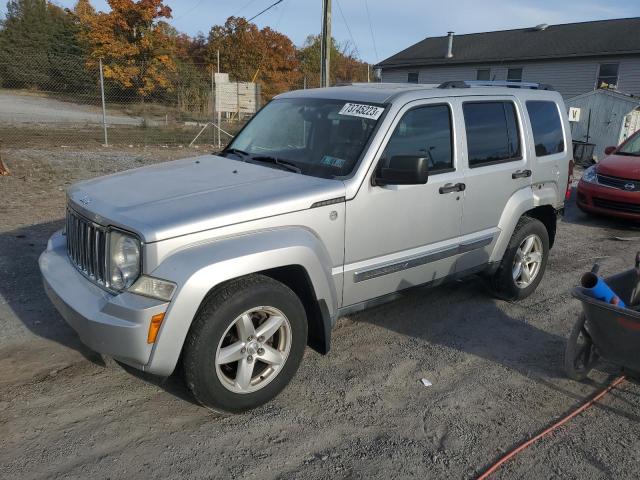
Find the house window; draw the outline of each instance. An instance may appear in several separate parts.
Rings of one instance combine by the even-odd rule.
[[[417,72],[408,72],[408,80],[407,78],[408,83],[418,83],[419,79],[419,73]]]
[[[521,68],[509,68],[507,72],[507,81],[514,82],[521,82],[522,80],[523,69]]]
[[[483,81],[489,81],[490,79],[490,69],[478,69],[476,73],[476,80]]]
[[[608,63],[604,64],[600,64],[599,69],[598,77],[597,79],[596,88],[601,88],[616,89],[618,81],[618,73],[619,65],[615,63]]]

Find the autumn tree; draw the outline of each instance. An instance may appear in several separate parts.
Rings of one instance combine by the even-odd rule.
[[[209,33],[208,44],[208,59],[210,64],[215,65],[217,52],[220,51],[220,65],[221,71],[229,73],[234,80],[241,81],[255,81],[261,85],[263,95],[267,98],[286,90],[293,88],[299,84],[300,74],[299,64],[296,47],[288,37],[267,27],[261,30],[256,25],[238,17],[229,17],[223,26],[214,26]]]
[[[330,63],[331,61],[330,78],[331,84],[346,82],[355,82],[366,81],[368,65],[359,60],[351,45],[347,42],[340,44],[332,38],[331,42]],[[307,87],[318,87],[320,83],[320,62],[321,40],[319,35],[309,35],[298,53],[302,74],[306,80]]]
[[[105,78],[113,81],[123,88],[132,90],[143,99],[158,89],[172,90],[177,69],[175,59],[177,46],[175,29],[163,20],[171,17],[171,9],[160,0],[108,0],[111,11],[107,13],[95,11],[88,0],[79,0],[74,11],[83,27],[79,36],[89,47],[87,66],[94,69],[99,59],[103,59]]]

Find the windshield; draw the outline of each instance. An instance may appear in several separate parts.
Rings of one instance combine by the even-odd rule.
[[[325,99],[302,98],[290,99],[275,99],[259,111],[256,115],[228,146],[222,154],[226,156],[233,155],[242,160],[256,163],[263,162],[275,168],[285,167],[303,174],[327,178],[339,177],[348,175],[358,162],[360,156],[384,110],[384,106]]]
[[[617,150],[616,154],[624,154],[636,156],[640,156],[640,133],[635,134],[630,140]]]

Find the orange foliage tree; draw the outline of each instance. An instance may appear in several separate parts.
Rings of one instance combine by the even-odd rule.
[[[265,98],[269,98],[278,93],[298,86],[301,78],[300,67],[296,47],[288,37],[267,27],[261,30],[253,23],[249,23],[246,19],[237,17],[229,17],[224,25],[213,26],[210,31],[208,41],[208,62],[215,66],[217,51],[220,51],[220,71],[229,73],[234,80],[241,81],[255,81],[260,84]]]
[[[369,65],[359,60],[354,49],[349,43],[339,44],[336,40],[332,38],[330,60],[331,64],[330,75],[330,80],[331,84],[346,82],[363,82],[367,80]],[[308,87],[318,87],[320,83],[320,35],[309,35],[304,44],[298,52],[302,73],[305,79]]]
[[[115,82],[124,89],[130,89],[143,98],[160,89],[171,90],[176,71],[175,56],[177,52],[176,31],[161,18],[171,18],[171,9],[160,0],[108,0],[111,11],[107,13],[95,11],[88,0],[79,0],[76,5],[74,11],[81,27],[80,37],[88,47],[88,67],[95,68],[99,58],[103,59],[105,78]]]

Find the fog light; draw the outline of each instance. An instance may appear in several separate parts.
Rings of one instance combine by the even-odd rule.
[[[161,313],[153,316],[150,323],[148,334],[147,343],[150,344],[155,343],[157,336],[164,318],[165,313]]]
[[[165,280],[143,275],[129,288],[130,292],[157,299],[166,301],[170,301],[177,286],[173,283]]]

